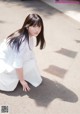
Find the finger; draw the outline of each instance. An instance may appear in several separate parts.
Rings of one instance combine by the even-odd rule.
[[[28,91],[30,91],[30,87],[28,86],[26,87]]]
[[[27,89],[25,87],[24,91],[27,92]]]
[[[29,91],[29,87],[28,89],[25,85],[24,90],[25,92]]]
[[[23,91],[26,91],[26,87],[23,87]]]
[[[26,89],[29,91],[30,91],[30,88]]]
[[[24,92],[24,87],[23,90]]]
[[[29,91],[30,91],[30,87],[27,85],[23,87],[23,91],[26,91],[24,92]]]
[[[27,92],[27,91],[26,87],[24,91]]]

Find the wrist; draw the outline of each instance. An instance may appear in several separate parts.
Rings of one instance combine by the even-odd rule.
[[[25,79],[22,79],[18,81],[22,82],[25,81],[23,80]]]

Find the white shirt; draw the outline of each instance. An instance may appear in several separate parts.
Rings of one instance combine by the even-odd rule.
[[[29,61],[29,60],[34,58],[34,55],[32,50],[33,48],[33,38],[29,38],[29,45],[28,43],[25,39],[24,41],[25,35],[22,39],[24,40],[20,46],[19,51],[18,53],[17,51],[14,47],[13,49],[7,44],[7,40],[5,39],[0,46],[0,72],[2,72],[6,70],[9,72],[13,70],[15,68],[22,68],[25,62],[25,61]]]

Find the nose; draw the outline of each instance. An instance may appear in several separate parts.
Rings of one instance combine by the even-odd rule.
[[[37,34],[39,32],[38,28],[36,28],[35,31]]]

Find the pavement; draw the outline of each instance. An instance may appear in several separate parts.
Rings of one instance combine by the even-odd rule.
[[[5,1],[1,0],[0,3],[0,39],[1,41],[10,34],[21,27],[24,21],[26,16],[30,13],[37,13],[43,18],[44,26],[44,31],[46,42],[46,47],[42,51],[38,48],[34,48],[34,50],[37,62],[38,65],[43,79],[43,82],[39,87],[35,88],[34,87],[30,85],[31,89],[31,91],[26,93],[22,91],[22,87],[19,83],[17,87],[13,92],[8,92],[0,91],[0,108],[4,107],[4,106],[8,107],[8,113],[6,112],[8,114],[45,114],[80,114],[80,23],[74,19],[66,15],[57,9],[41,1],[35,1],[37,0],[31,1],[24,1],[24,2],[17,0],[7,0]],[[2,111],[1,114],[3,114]]]
[[[58,2],[55,2],[55,0],[41,0],[44,2],[57,9],[64,13],[66,15],[76,20],[76,21],[80,22],[80,2],[72,0],[74,1],[72,2],[71,2],[68,0],[68,3],[67,0],[66,1],[65,3],[65,0],[60,0],[59,4]],[[61,1],[62,1],[62,2],[61,3]],[[63,3],[63,1],[64,1],[64,2]]]

